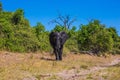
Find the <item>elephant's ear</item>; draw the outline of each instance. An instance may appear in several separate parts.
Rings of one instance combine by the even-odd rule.
[[[55,37],[56,32],[55,34],[55,32],[51,32],[49,36],[49,40],[51,45],[54,45],[55,43],[54,39]]]
[[[65,32],[60,32],[61,38],[61,44],[63,45],[69,37],[67,33]]]

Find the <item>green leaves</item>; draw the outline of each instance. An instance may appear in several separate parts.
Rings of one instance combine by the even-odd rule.
[[[2,3],[0,1],[0,14],[2,11]]]
[[[20,24],[20,22],[24,16],[24,13],[22,9],[18,9],[13,13],[12,22],[13,24],[17,25],[19,22]]]
[[[66,28],[59,25],[56,25],[54,29],[52,31],[56,32],[65,31],[66,29]]]
[[[92,51],[93,53],[97,53],[109,51],[113,49],[114,41],[114,37],[112,36],[116,36],[118,35],[114,32],[116,32],[113,28],[112,31],[110,27],[109,29],[107,28],[102,24],[99,24],[101,23],[97,20],[95,20],[91,22],[90,21],[88,25],[81,25],[81,27],[79,31],[78,39],[79,49],[82,50]]]
[[[36,35],[37,37],[43,32],[45,32],[45,28],[44,25],[42,25],[39,21],[35,27],[34,25]]]
[[[6,12],[2,10],[2,5],[0,2],[0,50],[4,50],[20,52],[25,52],[44,51],[50,51],[51,49],[51,47],[49,43],[49,34],[51,31],[47,31],[45,30],[45,26],[41,23],[39,22],[33,27],[30,26],[29,20],[27,20],[24,16],[24,12],[22,9],[18,9],[14,12]],[[108,28],[103,24],[101,24],[99,20],[94,20],[89,22],[88,24],[84,25],[83,24],[81,25],[79,30],[78,31],[74,25],[71,29],[70,27],[75,20],[76,19],[72,19],[68,16],[59,16],[58,19],[54,20],[53,22],[57,23],[59,25],[56,25],[54,29],[52,31],[58,31],[56,32],[65,31],[69,34],[69,38],[67,41],[65,45],[65,49],[68,51],[91,51],[94,53],[98,53],[107,52],[109,51],[113,53],[117,53],[120,52],[120,38],[117,33],[116,29],[114,27],[110,27]]]

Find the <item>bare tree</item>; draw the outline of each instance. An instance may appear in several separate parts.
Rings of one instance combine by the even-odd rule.
[[[64,15],[59,14],[57,18],[52,20],[51,23],[54,23],[64,27],[68,29],[69,29],[72,24],[76,21],[76,18],[73,18],[73,19],[68,15],[62,16]]]

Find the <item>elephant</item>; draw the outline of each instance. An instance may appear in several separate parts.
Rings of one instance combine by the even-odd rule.
[[[66,41],[69,37],[67,33],[63,31],[59,32],[51,32],[49,36],[49,40],[52,47],[53,48],[56,59],[57,60],[59,61],[62,60],[63,46]]]

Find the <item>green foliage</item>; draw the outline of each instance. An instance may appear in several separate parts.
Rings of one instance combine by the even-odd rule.
[[[33,27],[30,26],[29,20],[27,20],[24,16],[24,12],[22,9],[18,9],[14,12],[9,12],[3,11],[2,7],[2,3],[0,3],[0,50],[14,51],[17,52],[28,52],[43,51],[47,51],[47,52],[51,50],[51,47],[49,41],[49,35],[50,32],[45,30],[45,26],[41,23],[39,22]],[[74,25],[71,29],[67,29],[64,24],[64,26],[56,25],[54,29],[52,31],[58,31],[56,32],[64,31],[68,33],[69,37],[69,38],[65,44],[64,49],[66,49],[65,51],[75,52],[82,51],[91,51],[95,53],[106,52],[110,51],[110,52],[114,54],[118,53],[119,55],[120,51],[120,38],[117,33],[116,29],[113,27],[109,27],[108,29],[105,25],[101,24],[99,20],[94,20],[85,25],[81,25],[80,29],[78,31]],[[74,21],[73,19],[72,21]]]
[[[34,29],[35,34],[40,44],[39,46],[39,50],[42,51],[50,51],[51,48],[49,42],[49,33],[50,32],[46,31],[45,30],[44,24],[43,26],[39,21],[36,26],[33,27]]]
[[[42,33],[37,37],[39,38],[40,46],[40,51],[50,51],[51,49],[51,47],[49,41],[49,31],[48,33],[47,31]]]
[[[21,22],[23,17],[24,13],[22,9],[17,9],[13,14],[12,19],[12,23],[16,25]]]
[[[41,35],[41,33],[45,32],[45,28],[41,23],[37,23],[37,24],[38,25],[34,26],[35,30],[35,33],[38,39],[39,39],[39,35]]]
[[[0,1],[0,14],[2,11],[2,3]]]
[[[33,52],[38,50],[39,46],[39,42],[35,34],[34,35],[34,31],[30,28],[24,29],[25,28],[21,28],[16,31],[15,32],[15,44],[18,46],[22,46],[20,47],[24,49],[21,49],[25,51],[25,52],[29,52],[33,51]]]
[[[55,32],[66,31],[66,28],[59,25],[56,25],[54,29],[51,31]]]
[[[67,31],[69,36],[69,37],[73,37],[76,38],[77,36],[77,34],[75,33],[77,33],[75,25],[74,27],[73,25],[72,29],[71,29]]]
[[[65,45],[65,47],[67,47],[70,52],[78,52],[79,51],[78,48],[77,37],[78,39],[78,32],[76,31],[76,27],[74,26],[71,28],[73,29],[67,30],[67,32],[69,36],[69,38]]]
[[[95,20],[91,22],[90,21],[88,25],[81,25],[81,27],[79,31],[78,39],[79,49],[85,51],[92,51],[94,53],[104,52],[112,50],[114,43],[114,39],[112,37],[111,32],[107,30],[107,29],[104,25],[100,24],[101,23],[97,20]]]
[[[114,42],[114,47],[111,51],[112,54],[120,54],[120,36],[119,38],[118,36],[117,41]]]
[[[40,47],[40,43],[37,37],[36,36],[36,35],[33,28],[31,27],[30,26],[29,22],[28,20],[24,18],[23,10],[19,9],[17,10],[12,15],[12,12],[2,12],[0,15],[1,19],[0,17],[0,49],[3,50],[11,51],[24,52],[39,51]]]

